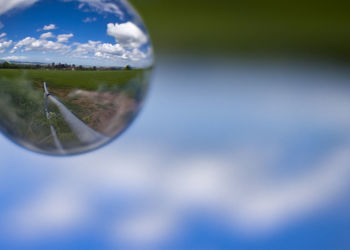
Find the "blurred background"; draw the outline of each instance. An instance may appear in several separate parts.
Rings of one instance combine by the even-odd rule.
[[[249,56],[258,57],[265,56],[269,57],[286,55],[291,56],[311,56],[326,59],[342,59],[347,60],[350,54],[349,41],[349,19],[348,11],[350,4],[345,1],[295,1],[287,3],[275,0],[259,1],[255,0],[249,1],[238,1],[220,0],[216,1],[204,0],[180,0],[175,2],[171,1],[151,0],[132,0],[132,2],[142,15],[148,26],[154,41],[155,47],[160,54],[170,52],[175,53],[218,54],[228,56]]]
[[[55,158],[27,152],[0,136],[0,249],[8,250],[17,249],[151,249],[240,249],[260,250],[269,249],[330,249],[345,250],[350,248],[350,135],[350,70],[350,25],[349,4],[342,1],[303,1],[283,2],[279,1],[179,0],[132,0],[133,4],[143,17],[153,40],[156,56],[154,79],[144,110],[126,133],[107,147],[85,155],[66,158]]]

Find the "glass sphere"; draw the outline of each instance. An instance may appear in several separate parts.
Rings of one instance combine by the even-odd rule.
[[[140,17],[126,0],[8,0],[0,9],[0,130],[12,141],[30,150],[52,155],[68,155],[86,152],[106,144],[122,133],[134,120],[143,104],[149,84],[153,61],[152,45],[146,29]]]

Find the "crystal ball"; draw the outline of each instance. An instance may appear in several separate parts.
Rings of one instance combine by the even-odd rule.
[[[143,21],[133,7],[126,0],[8,0],[0,8],[0,131],[8,138],[24,148],[37,152],[52,155],[69,155],[87,152],[103,146],[117,137],[133,122],[143,105],[150,81],[153,64],[153,54],[151,41]]]

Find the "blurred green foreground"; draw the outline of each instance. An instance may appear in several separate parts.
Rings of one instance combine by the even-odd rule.
[[[350,2],[337,1],[277,1],[273,0],[265,1],[253,0],[249,1],[219,0],[178,0],[174,1],[164,0],[131,0],[132,4],[136,7],[143,17],[150,31],[157,52],[174,52],[209,53],[231,55],[279,55],[283,54],[296,55],[307,55],[326,57],[350,61]]]

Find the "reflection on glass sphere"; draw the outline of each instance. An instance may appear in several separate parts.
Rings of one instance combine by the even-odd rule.
[[[0,6],[0,130],[9,138],[25,148],[42,153],[56,155],[68,155],[86,152],[97,148],[107,143],[124,131],[137,115],[142,105],[148,88],[153,62],[152,46],[143,22],[133,8],[124,0],[8,0],[7,4]]]

